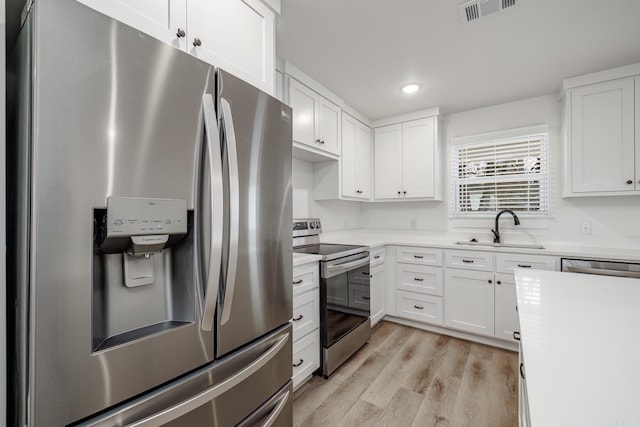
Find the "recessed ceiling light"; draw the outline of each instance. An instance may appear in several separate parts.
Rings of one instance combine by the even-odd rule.
[[[417,92],[421,87],[421,86],[422,85],[413,83],[411,84],[407,84],[402,87],[402,91],[405,93],[410,94]]]

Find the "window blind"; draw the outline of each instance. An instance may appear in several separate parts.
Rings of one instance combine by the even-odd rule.
[[[510,209],[519,213],[548,214],[547,154],[548,146],[548,133],[535,133],[452,145],[453,216],[465,217],[482,216],[504,209]]]

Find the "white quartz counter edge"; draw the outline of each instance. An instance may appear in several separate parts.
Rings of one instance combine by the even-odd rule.
[[[332,243],[362,245],[372,248],[387,245],[410,246],[417,246],[456,250],[464,250],[503,253],[516,253],[572,257],[582,257],[600,259],[622,260],[636,262],[640,262],[640,248],[602,248],[589,246],[560,244],[547,244],[540,242],[546,249],[506,248],[499,248],[488,246],[472,246],[456,245],[455,241],[462,240],[440,234],[432,234],[416,232],[398,231],[387,231],[349,230],[351,231],[332,232],[321,234],[321,241],[325,243]]]
[[[516,269],[515,274],[521,337],[531,425],[536,426],[640,426],[640,406],[638,402],[638,387],[640,376],[637,360],[640,349],[640,280],[636,279],[522,269]]]
[[[320,255],[307,254],[293,253],[293,267],[313,262],[317,262],[321,259]]]

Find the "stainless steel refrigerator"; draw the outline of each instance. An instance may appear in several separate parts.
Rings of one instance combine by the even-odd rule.
[[[291,425],[291,349],[292,277],[291,220],[291,110],[286,105],[229,74],[71,0],[36,0],[27,14],[9,69],[9,198],[8,209],[11,340],[9,344],[11,409],[8,425],[31,426],[102,425],[170,426]]]

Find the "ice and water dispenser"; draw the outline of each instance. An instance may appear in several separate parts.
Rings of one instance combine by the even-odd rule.
[[[185,200],[117,197],[108,197],[106,209],[94,209],[93,284],[93,351],[100,351],[192,322],[195,314],[195,290],[193,218]]]

